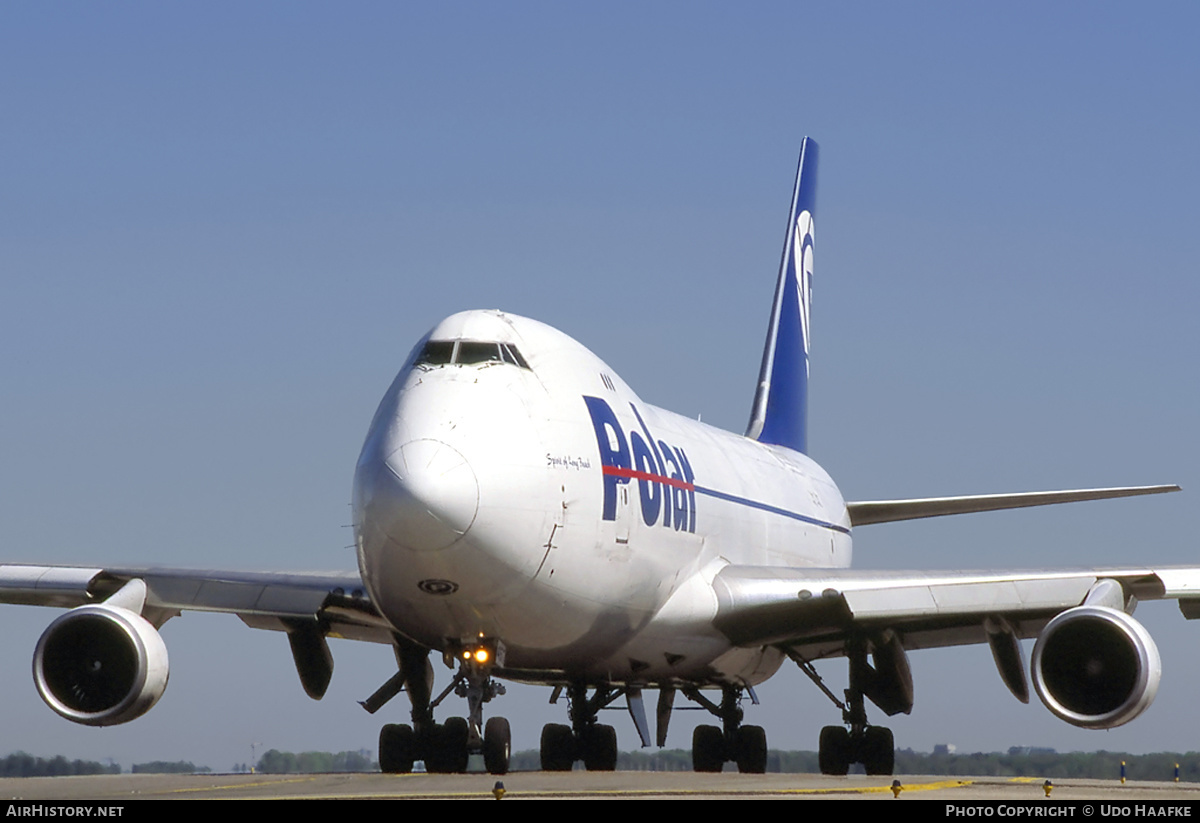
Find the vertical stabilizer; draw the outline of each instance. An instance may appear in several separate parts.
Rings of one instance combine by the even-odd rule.
[[[807,453],[807,407],[810,329],[809,323],[813,266],[813,245],[818,145],[807,136],[802,143],[784,247],[758,383],[746,436],[763,442],[783,446],[803,453]]]

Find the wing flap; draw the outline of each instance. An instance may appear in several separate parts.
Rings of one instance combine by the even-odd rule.
[[[1061,579],[1048,579],[976,581],[959,583],[949,582],[877,589],[852,590],[843,594],[850,612],[857,621],[899,621],[933,615],[943,616],[1005,613],[1060,608],[1065,604],[1081,602],[1097,578],[1087,576]]]

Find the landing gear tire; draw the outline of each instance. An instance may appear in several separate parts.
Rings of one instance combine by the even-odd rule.
[[[543,771],[571,771],[575,758],[575,739],[572,729],[568,726],[560,724],[548,724],[543,727],[540,744],[540,755],[541,767]]]
[[[613,726],[596,724],[586,729],[581,743],[582,757],[587,771],[615,771],[618,754],[616,733]]]
[[[381,772],[397,774],[411,772],[414,764],[416,751],[415,736],[411,727],[407,725],[387,724],[381,728],[379,740],[379,760]]]
[[[721,729],[714,726],[700,725],[694,729],[692,750],[693,768],[694,772],[721,772],[725,761],[725,754],[724,735]]]
[[[485,728],[483,747],[483,753],[486,770],[491,774],[502,775],[506,774],[509,769],[511,749],[511,733],[508,719],[501,717],[488,718]]]
[[[735,737],[735,759],[740,773],[747,773],[760,774],[765,773],[767,761],[767,742],[765,732],[761,726],[741,726],[737,731]]]
[[[848,730],[840,726],[827,726],[822,728],[819,740],[819,763],[822,774],[831,775],[846,775],[849,769],[850,759],[850,736]]]
[[[861,747],[861,760],[867,775],[892,775],[894,770],[894,758],[895,754],[893,734],[889,728],[877,726],[871,726],[864,730]]]
[[[466,720],[460,717],[452,717],[446,721],[443,732],[445,736],[446,752],[449,772],[456,773],[466,772],[469,754],[468,748],[469,732],[469,726]]]
[[[427,771],[434,773],[451,773],[464,772],[467,766],[469,729],[466,720],[462,718],[450,718],[443,726],[434,726],[429,740],[425,759]]]

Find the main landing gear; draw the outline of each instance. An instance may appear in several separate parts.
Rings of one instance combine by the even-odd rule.
[[[722,720],[722,727],[707,725],[697,726],[694,731],[692,752],[693,768],[695,772],[720,772],[728,761],[736,762],[739,773],[765,773],[767,761],[767,743],[764,728],[753,725],[741,725],[744,713],[741,707],[742,689],[732,686],[723,686],[721,705],[714,704],[697,689],[686,689],[682,692],[689,699],[697,703]]]
[[[598,712],[624,693],[607,687],[598,687],[589,699],[586,684],[574,683],[567,687],[571,725],[548,724],[543,727],[540,744],[541,767],[543,771],[570,771],[575,761],[582,760],[588,771],[614,771],[617,763],[617,737],[614,727],[597,723]],[[560,689],[556,689],[552,703],[557,697]]]
[[[429,650],[397,638],[396,651],[400,672],[362,704],[373,713],[406,685],[412,705],[412,724],[388,724],[382,728],[379,740],[379,759],[381,771],[388,773],[411,772],[415,761],[424,760],[428,772],[450,773],[466,771],[470,753],[482,753],[486,769],[493,774],[507,774],[511,752],[511,733],[507,718],[493,717],[483,724],[483,704],[504,693],[504,686],[489,676],[494,665],[503,665],[503,644],[494,640],[485,640],[463,647],[453,654],[460,668],[450,684],[436,699],[431,701],[433,674],[428,657]],[[442,725],[433,720],[433,710],[451,692],[468,699],[468,718],[451,717]]]
[[[819,763],[822,774],[847,775],[851,764],[861,763],[867,775],[892,775],[894,768],[894,741],[892,731],[886,727],[869,725],[866,718],[865,698],[869,698],[888,715],[910,712],[913,704],[912,679],[903,648],[896,636],[889,634],[872,642],[870,654],[873,666],[867,662],[868,644],[865,639],[854,639],[847,643],[846,654],[850,664],[849,688],[845,690],[845,702],[838,700],[823,683],[810,662],[792,652],[788,653],[801,669],[842,711],[844,726],[826,726],[821,730],[819,742]]]

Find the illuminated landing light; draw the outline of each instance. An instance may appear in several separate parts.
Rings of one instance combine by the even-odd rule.
[[[481,637],[476,640],[460,646],[453,652],[467,669],[476,672],[490,672],[493,666],[504,666],[504,643],[497,638]]]

